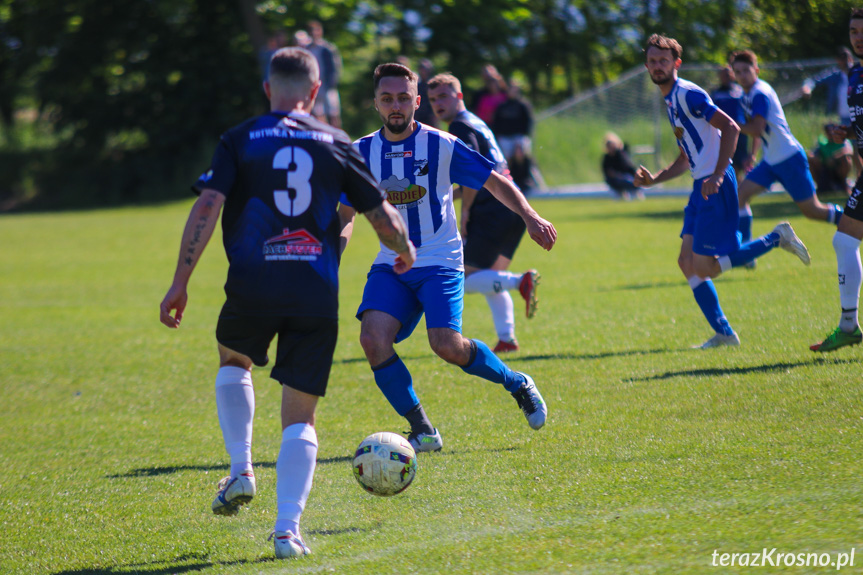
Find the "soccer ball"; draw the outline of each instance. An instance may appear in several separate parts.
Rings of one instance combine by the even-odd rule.
[[[417,468],[416,453],[408,441],[399,434],[387,432],[378,432],[365,438],[356,450],[353,462],[353,475],[363,489],[377,496],[392,496],[405,490],[415,478]]]

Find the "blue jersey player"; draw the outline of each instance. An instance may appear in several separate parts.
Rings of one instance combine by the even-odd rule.
[[[300,48],[284,48],[273,54],[264,86],[272,112],[249,120],[229,130],[221,138],[209,169],[193,187],[199,197],[192,208],[183,236],[174,280],[160,307],[160,319],[167,327],[178,328],[186,310],[188,281],[214,229],[222,207],[223,240],[229,263],[225,292],[227,297],[216,328],[220,361],[215,387],[218,418],[231,463],[230,475],[222,481],[211,509],[218,515],[234,515],[257,494],[251,456],[252,425],[255,405],[251,373],[252,365],[266,365],[269,343],[278,335],[275,363],[270,376],[282,384],[282,441],[276,465],[277,514],[273,538],[276,557],[282,558],[305,556],[309,551],[299,531],[300,517],[311,489],[318,444],[314,425],[317,400],[325,394],[337,336],[338,314],[339,197],[344,193],[358,210],[366,214],[383,242],[396,255],[394,273],[402,273],[411,267],[415,254],[399,214],[387,202],[345,133],[309,116],[321,84],[315,56]]]
[[[863,341],[858,319],[858,309],[861,285],[863,281],[863,265],[861,265],[860,246],[863,235],[863,175],[856,182],[853,190],[846,203],[845,210],[833,239],[833,244],[837,260],[839,290],[841,310],[839,325],[823,341],[809,347],[816,352],[831,352],[846,346],[856,345]],[[856,137],[858,154],[863,148],[863,86],[863,68],[858,63],[849,72],[848,106],[851,116],[851,125],[833,129],[841,130],[843,137]],[[858,8],[851,11],[849,30],[850,42],[854,52],[859,57],[863,56],[863,9]]]
[[[678,78],[682,49],[676,40],[655,34],[649,38],[645,51],[647,70],[664,97],[670,122],[678,142],[680,153],[674,162],[654,176],[642,165],[636,173],[635,184],[641,186],[651,185],[682,175],[688,167],[694,180],[693,190],[685,209],[681,248],[678,263],[692,290],[696,301],[715,334],[698,348],[740,345],[739,336],[731,327],[720,306],[717,293],[711,279],[732,268],[743,265],[779,246],[795,254],[805,263],[809,264],[809,254],[788,223],[781,223],[770,233],[754,241],[741,245],[738,234],[737,187],[731,158],[735,150],[739,128],[735,122],[715,106],[705,91],[691,82]]]
[[[398,277],[393,271],[394,252],[383,244],[370,270],[357,316],[362,322],[360,340],[378,386],[397,413],[409,420],[410,428],[409,440],[417,451],[435,451],[442,448],[441,434],[432,426],[414,390],[410,373],[393,346],[410,335],[424,313],[430,346],[438,356],[468,373],[502,385],[515,399],[533,429],[544,426],[548,410],[531,377],[508,368],[484,342],[465,338],[461,332],[464,286],[462,243],[457,225],[453,199],[453,184],[475,189],[486,188],[525,221],[529,236],[547,251],[553,247],[557,234],[553,225],[539,216],[511,181],[493,170],[493,164],[452,135],[414,121],[414,115],[419,104],[416,74],[403,65],[392,63],[379,65],[374,72],[375,107],[383,123],[383,128],[355,142],[375,178],[387,193],[389,202],[398,208],[418,253],[414,269]],[[350,212],[345,212],[345,221],[350,221]]]
[[[751,50],[734,52],[731,58],[732,66],[736,78],[744,91],[742,102],[747,120],[740,128],[742,133],[762,140],[762,161],[748,173],[739,190],[739,228],[743,241],[750,241],[753,217],[750,202],[753,197],[765,191],[776,181],[780,182],[807,218],[837,224],[843,212],[839,206],[821,203],[816,194],[816,185],[811,174],[805,150],[791,133],[777,94],[769,84],[758,78],[757,57]]]
[[[465,293],[480,293],[484,295],[491,310],[494,324],[499,340],[493,351],[497,353],[516,351],[520,348],[515,336],[515,318],[513,302],[508,290],[519,290],[526,303],[526,318],[533,318],[537,305],[537,292],[540,276],[533,268],[519,275],[507,271],[526,228],[523,220],[485,189],[477,190],[462,186],[462,203],[460,229],[464,245]],[[490,128],[477,116],[466,109],[460,81],[452,74],[440,74],[428,80],[428,96],[433,111],[441,122],[448,124],[448,131],[494,164],[494,170],[509,177],[507,162]]]

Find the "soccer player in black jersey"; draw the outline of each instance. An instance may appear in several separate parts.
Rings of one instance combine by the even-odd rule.
[[[515,274],[507,271],[526,228],[522,219],[498,200],[487,189],[474,190],[462,186],[462,204],[460,226],[464,243],[465,293],[483,293],[491,310],[494,324],[499,340],[493,351],[497,353],[516,351],[520,348],[515,336],[514,306],[508,290],[518,289],[526,303],[526,318],[533,318],[537,305],[537,288],[541,276],[533,268],[521,274]],[[491,130],[486,123],[466,108],[459,79],[450,74],[438,74],[429,80],[428,94],[432,109],[439,120],[448,124],[448,132],[456,136],[487,159],[493,162],[495,171],[510,177],[506,161]]]
[[[809,347],[816,352],[830,352],[846,346],[859,344],[863,339],[858,320],[858,309],[860,289],[863,278],[863,269],[861,269],[860,244],[863,239],[863,175],[855,183],[853,190],[846,203],[845,210],[833,239],[833,244],[837,259],[841,313],[838,327],[821,342]],[[833,128],[844,137],[856,137],[858,154],[863,148],[863,86],[863,68],[858,63],[849,72],[848,104],[850,109],[851,125]],[[863,8],[852,9],[849,27],[850,43],[855,54],[859,57],[863,56]]]
[[[403,220],[387,201],[345,133],[309,116],[321,85],[318,66],[312,53],[299,48],[283,48],[273,55],[264,87],[272,112],[243,122],[222,135],[210,168],[192,187],[199,197],[193,206],[183,234],[179,259],[172,284],[160,306],[161,322],[171,328],[179,328],[187,303],[187,284],[222,211],[223,241],[229,263],[225,292],[227,297],[216,328],[220,362],[215,384],[218,417],[231,463],[231,474],[222,481],[212,507],[216,514],[233,515],[255,496],[256,484],[250,461],[254,402],[251,365],[266,366],[269,343],[278,335],[277,357],[270,376],[282,385],[282,441],[277,463],[277,515],[273,537],[276,557],[300,557],[310,552],[299,531],[299,521],[312,484],[318,444],[314,425],[317,400],[325,394],[337,338],[338,314],[339,197],[344,192],[355,208],[366,215],[383,243],[398,254],[393,271],[404,274],[415,261],[415,249],[407,237]]]

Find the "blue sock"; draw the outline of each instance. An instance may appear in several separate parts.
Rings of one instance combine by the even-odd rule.
[[[767,253],[779,245],[779,233],[771,232],[755,240],[745,243],[736,251],[728,254],[729,259],[733,267],[738,267],[750,262]]]
[[[837,225],[837,228],[843,214],[843,209],[841,206],[833,204],[828,204],[830,209],[830,213],[828,218],[828,222]]]
[[[372,368],[376,383],[386,398],[399,415],[404,416],[418,405],[419,401],[412,387],[412,378],[407,368],[398,355],[394,354],[393,356],[381,364]]]
[[[478,340],[470,340],[472,344],[472,358],[466,366],[461,366],[462,370],[469,374],[503,385],[506,390],[512,393],[519,389],[524,381],[524,377],[510,368],[496,356],[486,344]]]
[[[752,235],[751,231],[752,227],[753,216],[750,208],[748,206],[745,208],[740,208],[739,215],[738,230],[740,233],[742,242],[750,242]]]
[[[690,284],[697,283],[696,287],[693,287],[693,292],[695,299],[708,322],[715,331],[724,335],[731,335],[733,331],[720,306],[714,284],[709,278],[701,281],[698,277],[690,278]]]

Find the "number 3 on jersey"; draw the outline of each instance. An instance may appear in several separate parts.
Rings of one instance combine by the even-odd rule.
[[[280,212],[288,216],[298,216],[307,210],[311,204],[312,198],[312,192],[310,180],[313,172],[313,159],[303,148],[289,146],[281,149],[276,153],[273,159],[273,170],[287,170],[286,178],[287,190],[274,190],[274,197],[275,205]],[[293,191],[293,198],[290,196]]]

